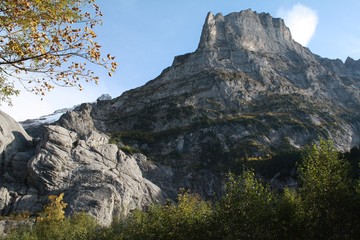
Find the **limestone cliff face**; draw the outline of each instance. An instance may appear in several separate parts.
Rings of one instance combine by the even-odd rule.
[[[172,66],[166,69],[155,79],[110,101],[99,102],[91,114],[96,128],[103,132],[116,133],[123,142],[137,148],[157,163],[172,168],[173,188],[188,187],[209,196],[218,186],[220,169],[231,166],[245,155],[264,156],[275,152],[298,148],[322,138],[332,138],[340,150],[346,150],[359,143],[360,121],[358,110],[360,106],[360,79],[359,62],[349,58],[346,62],[321,58],[293,40],[289,30],[281,19],[273,18],[268,14],[246,10],[226,15],[208,13],[204,24],[198,48],[194,52],[175,57]],[[162,185],[155,178],[154,183]]]
[[[208,14],[203,28],[198,50],[202,51],[215,50],[220,48],[231,50],[245,49],[256,52],[265,52],[282,53],[292,42],[291,34],[289,30],[285,25],[283,20],[279,18],[273,18],[268,14],[264,13],[258,14],[250,10],[246,10],[239,13],[232,13],[224,17],[220,12],[215,16],[211,12]]]
[[[195,52],[175,57],[173,65],[163,71],[159,77],[136,89],[126,92],[116,99],[99,104],[92,114],[98,129],[107,132],[138,131],[156,133],[182,128],[197,130],[191,126],[207,123],[213,128],[222,128],[216,132],[223,133],[225,127],[229,128],[230,137],[238,139],[250,138],[269,148],[282,145],[284,141],[295,147],[302,146],[319,137],[332,137],[340,149],[347,149],[359,142],[358,134],[359,128],[357,111],[360,103],[360,73],[358,61],[349,59],[344,63],[339,60],[324,59],[311,53],[310,50],[293,41],[289,30],[281,19],[273,18],[268,14],[246,10],[238,13],[232,13],[226,16],[209,14],[206,18],[198,48]]]

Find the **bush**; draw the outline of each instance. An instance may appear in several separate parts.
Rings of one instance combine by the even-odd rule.
[[[106,239],[160,239],[158,240],[165,239],[205,239],[209,237],[210,227],[210,222],[212,211],[211,207],[209,203],[201,200],[199,196],[187,193],[179,194],[178,200],[178,204],[168,204],[164,206],[155,205],[151,207],[146,211],[134,210],[127,220],[116,222],[107,233]]]
[[[276,211],[275,207],[276,201],[275,195],[271,192],[267,186],[263,186],[255,177],[254,172],[248,170],[238,177],[231,174],[229,175],[229,179],[226,185],[226,191],[224,196],[220,201],[216,208],[214,221],[218,224],[218,231],[215,235],[220,236],[224,239],[274,239],[275,220],[274,218]]]
[[[122,147],[120,147],[120,151],[121,150],[127,154],[131,154],[130,155],[137,153],[140,153],[140,150],[131,146],[127,145],[126,145]]]
[[[95,235],[97,226],[95,219],[84,213],[75,213],[69,218],[65,218],[64,210],[67,204],[63,202],[63,192],[59,196],[53,195],[49,196],[49,204],[45,206],[43,212],[39,213],[39,215],[36,219],[36,223],[32,226],[24,226],[22,227],[5,238],[9,240],[48,240],[52,239],[61,240],[80,240],[95,239]]]
[[[359,211],[359,198],[354,190],[355,186],[350,176],[350,164],[340,157],[332,142],[321,140],[319,145],[314,145],[308,149],[298,169],[300,180],[300,186],[299,193],[302,200],[303,209],[306,213],[307,222],[303,224],[306,229],[307,237],[313,239],[341,239],[354,237],[354,230],[359,228],[357,224]]]
[[[93,218],[88,215],[84,213],[75,213],[72,217],[63,219],[65,220],[54,222],[44,221],[35,223],[32,227],[25,227],[18,229],[7,237],[4,239],[9,240],[49,240],[53,239],[60,240],[87,240],[96,239],[96,229],[98,228],[96,222]]]

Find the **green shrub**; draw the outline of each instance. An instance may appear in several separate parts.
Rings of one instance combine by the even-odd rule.
[[[72,216],[61,221],[43,221],[35,223],[32,227],[23,227],[17,230],[4,239],[8,240],[49,240],[53,239],[60,240],[87,240],[96,239],[96,230],[98,227],[95,220],[87,214],[83,213],[77,213]]]
[[[140,150],[131,146],[127,145],[126,145],[122,147],[120,147],[120,151],[121,150],[126,153],[129,154],[140,153]]]
[[[308,149],[298,170],[300,177],[300,187],[299,192],[304,210],[306,209],[306,216],[307,220],[305,225],[308,238],[317,239],[343,239],[354,234],[354,230],[360,227],[355,225],[358,221],[359,207],[360,203],[356,194],[354,183],[350,177],[350,164],[346,160],[342,159],[331,141],[327,141],[321,140],[319,145],[314,145]]]
[[[65,212],[64,209],[66,208],[67,204],[63,202],[64,193],[62,193],[58,195],[60,196],[52,195],[48,196],[49,201],[48,205],[45,206],[43,212],[39,213],[39,215],[36,220],[39,222],[56,222],[64,220],[65,216]]]
[[[248,170],[238,177],[231,174],[229,176],[224,197],[222,198],[217,206],[215,213],[215,222],[218,223],[218,230],[215,235],[220,236],[224,239],[274,239],[276,226],[274,217],[276,216],[276,211],[275,207],[276,201],[275,195],[270,191],[268,187],[260,183],[256,178],[254,172]]]
[[[59,196],[53,195],[49,196],[49,203],[44,208],[43,212],[39,213],[35,223],[33,226],[22,226],[4,239],[11,240],[49,240],[53,239],[60,240],[86,240],[95,239],[97,224],[95,220],[90,216],[84,213],[76,213],[66,219],[64,210],[67,204],[63,202],[63,192]]]
[[[155,205],[151,207],[146,211],[134,210],[130,216],[126,220],[115,223],[107,233],[106,239],[152,239],[156,240],[167,239],[205,239],[209,237],[210,230],[210,221],[212,213],[212,209],[209,203],[201,200],[199,196],[187,193],[179,194],[178,200],[178,204],[168,204],[164,206]]]

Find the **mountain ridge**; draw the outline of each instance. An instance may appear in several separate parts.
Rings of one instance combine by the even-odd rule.
[[[266,13],[258,14],[248,9],[239,13],[232,13],[224,17],[220,14],[214,15],[210,12],[205,21],[198,49],[194,52],[175,57],[172,66],[163,71],[158,77],[143,86],[127,92],[112,102],[111,108],[115,111],[121,109],[118,115],[127,115],[136,108],[142,108],[147,104],[151,107],[150,101],[155,102],[167,98],[172,99],[176,96],[180,96],[184,101],[178,104],[185,108],[196,107],[186,95],[196,91],[206,95],[202,89],[210,88],[210,94],[206,98],[214,98],[219,103],[222,97],[227,104],[222,104],[224,109],[228,108],[248,112],[244,106],[248,102],[268,94],[297,94],[312,101],[331,102],[331,107],[336,106],[340,112],[343,107],[355,109],[359,106],[359,94],[349,88],[359,86],[358,78],[358,71],[349,72],[344,70],[349,68],[350,62],[358,63],[349,59],[343,64],[335,60],[327,60],[313,54],[307,49],[292,40],[289,30],[280,19],[275,19]],[[263,35],[273,37],[271,41],[262,41],[259,48],[254,50],[247,42],[256,42]],[[201,84],[195,81],[202,78],[209,79],[217,89],[221,96],[209,87],[210,85],[205,82]],[[256,22],[248,27],[243,25],[238,29],[231,25],[233,21],[242,23],[248,21]],[[242,40],[242,34],[250,29],[255,32],[260,32],[260,35],[253,34],[245,37],[245,41]],[[235,36],[228,37],[224,46],[224,32],[236,33]],[[318,105],[326,111],[330,110],[328,104]],[[263,33],[270,25],[278,31],[272,30],[267,33]],[[224,79],[238,78],[234,84]],[[100,110],[101,114],[94,114],[95,118],[105,119],[97,116],[106,114]],[[216,30],[220,25],[226,29],[222,32]],[[153,131],[162,131],[170,128],[160,128]],[[201,96],[194,101],[204,100],[205,97]],[[276,42],[278,36],[283,36],[281,41]],[[162,122],[162,127],[170,124]],[[116,132],[116,127],[108,130]],[[331,76],[337,73],[341,76]],[[270,54],[274,48],[276,52]]]

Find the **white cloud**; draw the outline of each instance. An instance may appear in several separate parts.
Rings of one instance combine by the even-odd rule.
[[[317,12],[310,8],[302,4],[298,3],[298,4],[293,5],[293,7],[289,9],[282,8],[278,10],[277,15],[284,19],[285,23],[290,29],[293,39],[304,46],[307,46],[314,34],[318,23],[318,19]]]

